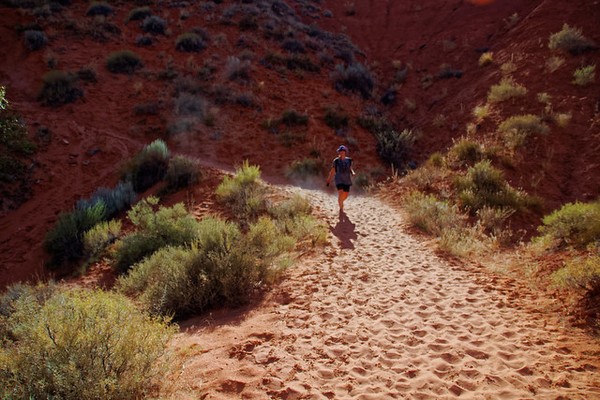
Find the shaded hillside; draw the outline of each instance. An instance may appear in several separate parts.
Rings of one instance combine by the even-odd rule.
[[[229,169],[246,159],[261,166],[267,177],[280,180],[294,161],[310,162],[323,174],[341,141],[349,145],[359,171],[374,181],[388,168],[377,155],[375,138],[355,121],[359,115],[386,116],[399,131],[408,127],[420,132],[413,155],[418,164],[466,134],[469,123],[471,135],[492,138],[499,123],[513,114],[542,114],[547,104],[540,104],[536,97],[541,91],[550,94],[552,111],[572,114],[566,128],[551,123],[549,135],[535,138],[503,167],[512,183],[545,199],[545,212],[567,201],[592,199],[599,195],[598,81],[582,88],[571,84],[574,69],[598,62],[598,50],[575,56],[549,51],[548,38],[566,23],[582,29],[583,34],[600,44],[599,9],[592,1],[502,1],[479,7],[463,1],[388,2],[292,2],[289,6],[279,1],[185,3],[176,1],[149,2],[150,14],[164,22],[164,29],[148,27],[135,14],[141,6],[130,3],[113,3],[95,11],[87,2],[48,3],[39,7],[17,1],[4,2],[0,15],[0,35],[5,56],[0,61],[0,84],[7,87],[7,98],[28,125],[30,136],[38,145],[31,179],[32,199],[3,215],[0,224],[2,249],[0,283],[43,274],[44,257],[41,242],[59,213],[102,186],[112,186],[119,180],[119,169],[139,148],[157,138],[165,139],[173,151],[198,158],[205,164]],[[485,102],[490,87],[499,82],[505,70],[529,91],[526,97],[494,108],[488,119],[480,123],[471,115],[474,107]],[[54,68],[74,75],[75,100],[62,106],[45,106],[37,99],[44,75]],[[375,84],[371,95],[337,91],[333,79],[337,65],[365,64]],[[132,74],[110,72],[105,63],[112,52],[128,49],[136,53],[143,65]],[[342,110],[350,125],[335,129],[325,124],[326,109]],[[192,49],[177,45],[181,34],[193,34],[201,40]],[[47,41],[34,50],[27,31],[42,32]],[[565,60],[555,72],[547,71],[546,62],[553,54]],[[484,51],[493,52],[493,63],[480,67],[478,59]],[[300,118],[294,123],[284,118],[291,112]]]

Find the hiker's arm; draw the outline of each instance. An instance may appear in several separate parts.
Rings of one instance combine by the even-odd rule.
[[[333,166],[330,170],[328,177],[326,182],[328,186],[330,184],[333,177],[335,173],[335,169]]]

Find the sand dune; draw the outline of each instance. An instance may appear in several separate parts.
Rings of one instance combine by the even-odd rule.
[[[431,399],[435,398],[512,399],[600,399],[599,346],[580,332],[564,329],[557,317],[547,311],[531,291],[508,278],[494,275],[478,268],[440,259],[427,246],[408,234],[403,227],[405,223],[396,212],[375,197],[353,196],[348,200],[346,214],[338,214],[336,200],[332,193],[304,190],[306,194],[326,217],[331,229],[331,245],[324,253],[297,266],[260,307],[245,310],[225,311],[186,322],[173,347],[186,358],[163,395],[171,398],[244,399]]]

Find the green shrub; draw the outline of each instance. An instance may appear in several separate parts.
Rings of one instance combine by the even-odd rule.
[[[374,79],[366,67],[360,63],[352,63],[346,67],[342,64],[337,64],[334,71],[331,75],[331,79],[333,80],[335,89],[341,92],[348,91],[357,92],[365,99],[370,98],[374,85]]]
[[[280,220],[290,219],[296,216],[301,215],[307,215],[311,214],[312,210],[311,203],[304,197],[300,195],[296,194],[290,198],[269,208],[269,214],[273,216],[275,219]]]
[[[144,7],[138,7],[131,10],[128,15],[126,22],[128,22],[134,20],[143,20],[148,17],[152,15],[150,7],[146,6],[142,6]]]
[[[265,186],[259,181],[261,173],[259,167],[249,165],[248,161],[244,161],[241,167],[237,168],[234,177],[226,176],[216,189],[216,194],[219,201],[228,205],[234,213],[242,219],[254,219],[260,214],[266,210],[265,191]]]
[[[111,220],[98,223],[92,228],[84,233],[83,240],[85,254],[90,258],[96,258],[102,253],[107,246],[117,240],[121,232],[121,221],[117,220]]]
[[[71,262],[80,259],[83,255],[83,237],[84,233],[106,218],[106,209],[103,202],[99,201],[90,207],[80,208],[76,208],[72,212],[60,214],[57,221],[52,229],[45,236],[44,244],[45,250],[52,256],[50,267],[58,266],[65,262]]]
[[[0,349],[0,397],[5,398],[108,399],[144,397],[153,380],[166,370],[160,361],[165,353],[165,345],[175,331],[165,320],[149,317],[143,314],[126,298],[115,293],[84,290],[65,290],[55,292],[47,300],[25,295],[13,302],[13,310],[3,323],[6,333],[2,338],[3,345]]]
[[[291,178],[304,179],[310,176],[317,176],[323,173],[323,161],[313,158],[303,158],[305,159],[293,161],[286,171],[286,175]]]
[[[47,106],[58,106],[75,101],[79,97],[83,96],[82,90],[77,87],[75,83],[76,79],[72,74],[57,70],[53,70],[45,74],[42,78],[42,87],[38,95],[38,101]]]
[[[311,215],[300,214],[292,218],[276,221],[282,232],[294,238],[299,242],[297,246],[303,248],[305,247],[310,248],[323,245],[327,243],[328,227]]]
[[[131,182],[135,191],[139,193],[144,191],[165,177],[169,162],[169,151],[165,142],[158,139],[143,148],[126,166],[122,176],[124,180]]]
[[[448,157],[452,160],[456,160],[460,165],[473,165],[484,157],[484,152],[482,146],[478,143],[466,138],[461,138],[458,142],[454,143],[454,144],[448,153]]]
[[[185,33],[178,36],[176,40],[176,49],[180,51],[187,52],[198,52],[206,48],[206,45],[202,38],[196,33]]]
[[[107,16],[113,13],[114,11],[113,7],[108,4],[109,3],[103,2],[92,2],[88,8],[86,12],[86,16],[96,16],[100,15],[103,16]]]
[[[401,169],[403,168],[408,160],[408,157],[416,139],[416,135],[412,130],[406,129],[399,133],[394,128],[387,128],[376,132],[375,135],[377,141],[376,148],[379,155],[384,161],[388,162],[396,168]]]
[[[325,110],[324,119],[326,125],[336,130],[340,129],[345,128],[349,125],[349,116],[341,107],[337,106],[330,106]]]
[[[103,187],[96,190],[89,199],[82,199],[77,202],[76,208],[81,209],[89,208],[100,202],[104,203],[106,217],[107,219],[115,216],[122,211],[128,208],[136,200],[136,195],[131,182],[120,182],[113,188],[105,188]]]
[[[493,167],[489,160],[483,160],[469,168],[465,176],[457,179],[456,184],[462,205],[474,212],[486,206],[500,208],[511,208],[518,209],[527,204],[527,200],[524,195],[510,186],[505,180],[501,171]]]
[[[559,209],[555,211],[543,218],[543,225],[538,228],[542,236],[555,243],[555,246],[562,247],[566,245],[578,247],[584,247],[588,244],[600,241],[600,200],[592,203],[582,203],[578,202],[566,204]]]
[[[164,190],[168,193],[174,192],[183,188],[189,187],[199,182],[201,178],[201,173],[198,161],[188,158],[189,157],[179,155],[174,157],[170,160],[168,169],[165,176],[165,186]]]
[[[116,248],[114,268],[119,273],[125,272],[132,266],[161,248],[167,246],[189,245],[196,239],[198,232],[198,223],[184,208],[183,204],[179,203],[171,207],[157,206],[159,200],[154,197],[148,197],[135,205],[128,213],[128,217],[137,229],[118,242]]]
[[[577,289],[582,289],[588,292],[597,293],[600,288],[600,255],[596,254],[589,254],[582,257],[578,257],[567,261],[565,267],[555,272],[552,276],[553,282],[561,286]]]
[[[513,79],[509,77],[502,79],[500,83],[491,87],[488,96],[488,101],[492,103],[500,102],[508,100],[515,97],[522,97],[527,93],[527,89],[523,86],[515,83]]]
[[[46,46],[48,42],[48,39],[44,32],[36,30],[28,30],[24,32],[24,37],[25,45],[28,50],[33,51],[38,50]]]
[[[308,125],[308,116],[299,113],[295,110],[291,109],[292,110],[286,110],[281,114],[280,122],[290,127],[293,126],[304,125]]]
[[[579,68],[575,71],[573,75],[574,79],[573,83],[579,86],[587,86],[595,81],[595,71],[596,65],[589,65],[584,67]]]
[[[143,67],[143,64],[139,56],[135,53],[129,50],[122,50],[120,51],[112,52],[107,58],[106,62],[106,66],[109,71],[113,73],[119,73],[132,74],[138,69]]]
[[[142,29],[147,33],[158,34],[165,34],[167,23],[163,18],[156,16],[152,15],[145,18],[141,24]]]
[[[143,261],[135,265],[127,275],[120,277],[117,284],[118,290],[126,294],[135,296],[151,313],[158,315],[172,315],[178,318],[202,311],[212,304],[216,295],[211,283],[210,278],[197,261],[198,257],[196,248],[173,247],[169,246],[160,249]]]
[[[560,31],[550,35],[548,47],[553,50],[562,50],[567,51],[574,55],[577,55],[596,48],[594,42],[585,37],[582,33],[580,29],[570,27],[569,25],[565,23]]]
[[[425,232],[438,236],[442,235],[444,231],[465,225],[464,216],[461,215],[457,207],[445,201],[440,200],[431,194],[427,195],[418,191],[416,191],[409,194],[405,200],[405,204],[409,217],[409,219],[412,224]]]
[[[229,80],[235,80],[245,82],[250,81],[251,64],[249,60],[241,60],[240,58],[233,56],[228,56],[225,67],[225,77]]]
[[[498,126],[498,131],[503,134],[505,142],[509,147],[514,148],[522,146],[530,135],[548,134],[549,128],[542,122],[541,118],[535,115],[528,114],[509,117]]]

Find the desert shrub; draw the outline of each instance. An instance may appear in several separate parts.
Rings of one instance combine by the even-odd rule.
[[[578,202],[566,204],[559,209],[544,217],[541,225],[538,229],[542,237],[537,240],[544,239],[552,243],[556,247],[572,246],[577,247],[584,247],[588,244],[600,241],[600,201],[589,203],[582,203]]]
[[[193,312],[202,311],[211,306],[221,305],[236,305],[246,302],[254,290],[271,279],[273,273],[272,262],[280,253],[293,247],[293,242],[283,237],[268,220],[261,219],[250,227],[246,238],[235,224],[214,218],[206,218],[198,223],[198,236],[192,247],[185,248],[167,247],[160,250],[144,261],[134,266],[129,275],[120,279],[118,286],[124,292],[138,295],[139,300],[151,311],[160,314],[181,317]]]
[[[189,93],[187,92],[183,92],[174,100],[174,112],[176,115],[187,116],[195,116],[201,119],[205,117],[208,113],[208,102],[203,96]]]
[[[198,162],[185,156],[175,156],[170,161],[165,177],[165,186],[164,190],[167,192],[174,192],[178,190],[195,184],[200,180],[201,176],[200,168]]]
[[[45,74],[42,78],[42,87],[38,95],[38,101],[47,106],[58,106],[75,101],[79,97],[83,96],[83,91],[76,86],[76,78],[71,74],[56,69]]]
[[[514,148],[522,146],[530,135],[548,134],[549,129],[541,120],[541,118],[535,115],[528,114],[509,117],[498,126],[498,131],[503,134],[505,142],[509,147]]]
[[[478,119],[479,120],[483,120],[489,116],[491,111],[491,107],[488,103],[484,105],[479,105],[475,106],[472,113],[474,117]]]
[[[522,97],[527,93],[527,89],[524,86],[517,84],[512,78],[508,77],[502,79],[500,83],[491,87],[488,96],[488,101],[492,103],[505,101],[515,97]]]
[[[119,278],[117,284],[118,291],[135,296],[147,310],[156,315],[173,315],[178,318],[196,312],[202,311],[214,301],[215,293],[211,286],[210,278],[197,262],[197,249],[188,247],[176,247],[168,246],[160,249],[146,259],[135,265],[128,274]]]
[[[292,38],[288,38],[283,41],[281,45],[282,49],[283,49],[291,53],[305,53],[306,49],[303,43],[296,39]]]
[[[462,138],[452,146],[448,153],[449,159],[456,162],[461,165],[472,165],[481,160],[484,156],[484,152],[482,146],[478,143],[466,138]]]
[[[238,24],[239,29],[242,31],[256,30],[258,28],[258,24],[257,20],[254,16],[248,15],[241,18]]]
[[[545,66],[548,71],[552,73],[556,71],[565,63],[565,59],[561,57],[557,56],[553,56],[549,58],[545,61]]]
[[[107,3],[105,2],[92,2],[88,8],[86,12],[86,16],[96,16],[100,15],[103,16],[107,16],[113,13],[114,11],[113,7]]]
[[[563,50],[575,55],[583,53],[596,48],[594,42],[587,38],[582,34],[581,29],[571,27],[567,24],[564,24],[561,31],[551,34],[549,38],[548,47],[553,50]]]
[[[167,170],[169,161],[169,151],[165,142],[158,139],[143,148],[126,166],[122,178],[127,181],[131,182],[135,191],[139,193],[147,189],[163,178]]]
[[[206,45],[202,38],[197,34],[188,32],[189,33],[180,34],[176,40],[176,49],[180,51],[187,52],[198,52],[206,48]]]
[[[117,272],[124,273],[132,266],[161,248],[167,246],[189,245],[196,239],[198,232],[198,223],[185,209],[182,203],[178,203],[171,207],[157,206],[159,200],[154,197],[148,197],[135,205],[128,213],[128,217],[136,229],[117,243],[116,248],[114,268]]]
[[[320,221],[311,215],[302,215],[302,214],[289,219],[281,220],[276,221],[282,231],[286,234],[294,238],[298,241],[297,247],[302,248],[311,248],[323,245],[327,243],[328,227]]]
[[[113,188],[108,188],[102,187],[96,190],[89,199],[82,199],[77,202],[76,208],[81,209],[89,208],[101,202],[104,204],[106,218],[111,218],[127,208],[136,200],[136,193],[131,182],[120,182]]]
[[[579,68],[574,72],[573,76],[574,78],[573,83],[579,86],[587,86],[595,81],[595,73],[596,65],[589,65],[584,67]]]
[[[225,77],[229,80],[236,80],[245,82],[250,80],[250,76],[251,68],[249,60],[242,61],[238,57],[232,56],[228,56],[225,67]]]
[[[478,61],[479,66],[485,66],[491,64],[493,61],[493,53],[491,52],[485,52],[481,54]]]
[[[83,255],[83,237],[84,233],[106,218],[106,209],[103,202],[99,201],[90,207],[76,208],[70,212],[60,214],[57,221],[53,227],[46,235],[44,241],[44,248],[52,257],[49,267],[55,267],[60,265],[65,262],[71,262],[80,259]]]
[[[256,99],[255,99],[254,95],[250,92],[243,92],[241,93],[237,93],[234,97],[233,101],[237,104],[238,104],[244,107],[253,107],[255,104]]]
[[[441,235],[438,242],[438,246],[440,250],[458,257],[465,257],[483,254],[485,253],[494,246],[494,239],[481,235],[477,227],[471,226],[462,226],[460,227],[453,227],[445,230]]]
[[[109,71],[113,73],[119,73],[132,74],[138,69],[144,67],[140,57],[135,53],[129,50],[122,50],[120,51],[113,52],[106,58],[106,66]]]
[[[493,167],[489,160],[483,160],[468,169],[466,175],[457,179],[455,183],[459,192],[459,198],[462,205],[473,212],[483,208],[485,206],[500,208],[511,208],[518,209],[527,204],[527,200],[524,195],[510,186],[505,180],[501,171]]]
[[[243,219],[254,219],[266,209],[266,204],[264,196],[265,192],[265,188],[260,179],[261,172],[259,167],[249,165],[248,161],[244,161],[241,167],[237,167],[234,177],[226,176],[216,189],[217,199],[221,202],[228,205],[234,213]]]
[[[76,399],[142,398],[150,387],[152,380],[165,371],[160,361],[165,353],[165,344],[176,331],[165,320],[144,315],[124,296],[109,292],[72,289],[54,292],[49,298],[42,300],[33,296],[24,296],[13,303],[13,311],[5,320],[6,333],[2,339],[3,345],[0,351],[0,394],[3,398],[39,398]]]
[[[126,22],[128,22],[134,20],[143,20],[148,17],[152,15],[150,7],[146,6],[142,6],[144,7],[138,7],[131,10],[128,15]]]
[[[405,200],[405,204],[409,219],[412,224],[425,232],[439,236],[446,230],[465,225],[464,217],[460,213],[457,206],[448,203],[448,201],[440,200],[432,194],[427,195],[419,191],[415,191],[406,196]]]
[[[324,120],[327,126],[331,127],[333,129],[339,129],[347,127],[349,124],[349,117],[347,113],[340,107],[331,106],[326,108],[324,116]]]
[[[294,71],[297,70],[301,70],[309,72],[320,72],[320,67],[314,63],[309,57],[302,55],[293,55],[293,56],[285,58],[284,63],[287,69]]]
[[[88,65],[83,67],[77,71],[77,77],[81,80],[85,82],[88,82],[93,83],[97,82],[97,72],[94,65]]]
[[[102,253],[107,246],[117,240],[121,232],[121,221],[117,220],[111,220],[98,223],[92,228],[85,232],[83,236],[84,251],[87,256],[91,258],[96,257]]]
[[[144,32],[154,34],[165,34],[167,23],[163,18],[156,16],[152,15],[143,19],[141,26]]]
[[[308,125],[308,116],[298,113],[296,110],[290,109],[282,112],[281,119],[280,117],[280,122],[290,127],[293,126],[304,125]]]
[[[25,183],[28,179],[28,174],[24,158],[34,153],[36,147],[28,138],[27,129],[20,117],[16,114],[4,109],[4,102],[3,94],[0,92],[0,181],[14,184],[19,183],[15,192],[11,192],[7,187],[3,187],[2,194],[6,199],[13,196],[20,197],[20,193],[26,190],[27,186]],[[0,85],[0,90],[4,89]]]
[[[140,35],[136,39],[136,45],[139,47],[151,46],[153,43],[153,39],[151,38],[153,37]]]
[[[374,85],[374,79],[366,67],[360,63],[352,63],[346,67],[342,64],[337,64],[334,71],[331,75],[331,79],[333,80],[335,89],[341,92],[346,91],[357,92],[365,99],[370,98]]]
[[[394,128],[381,129],[374,134],[377,142],[376,147],[377,152],[384,161],[388,162],[396,168],[401,169],[404,167],[414,143],[416,139],[416,134],[411,130],[405,129],[401,132],[397,132]]]
[[[38,50],[46,46],[48,42],[48,38],[44,32],[36,30],[28,30],[24,32],[24,37],[25,45],[28,50],[33,51]]]
[[[505,208],[500,208],[485,206],[476,211],[478,222],[485,232],[492,234],[496,237],[500,237],[504,235],[503,230],[504,223],[510,216],[514,214],[515,210],[509,207]]]
[[[577,289],[583,289],[584,291],[597,293],[600,288],[600,254],[587,254],[587,255],[568,260],[565,266],[557,271],[552,275],[552,279],[556,285]]]
[[[293,161],[287,169],[286,171],[286,175],[291,178],[302,179],[306,179],[310,176],[316,176],[320,175],[323,171],[323,162],[315,158],[303,158],[305,159],[297,160]]]
[[[283,220],[292,218],[299,215],[309,215],[312,211],[312,206],[309,200],[301,195],[296,194],[291,197],[269,208],[269,214],[273,216],[276,220]]]

